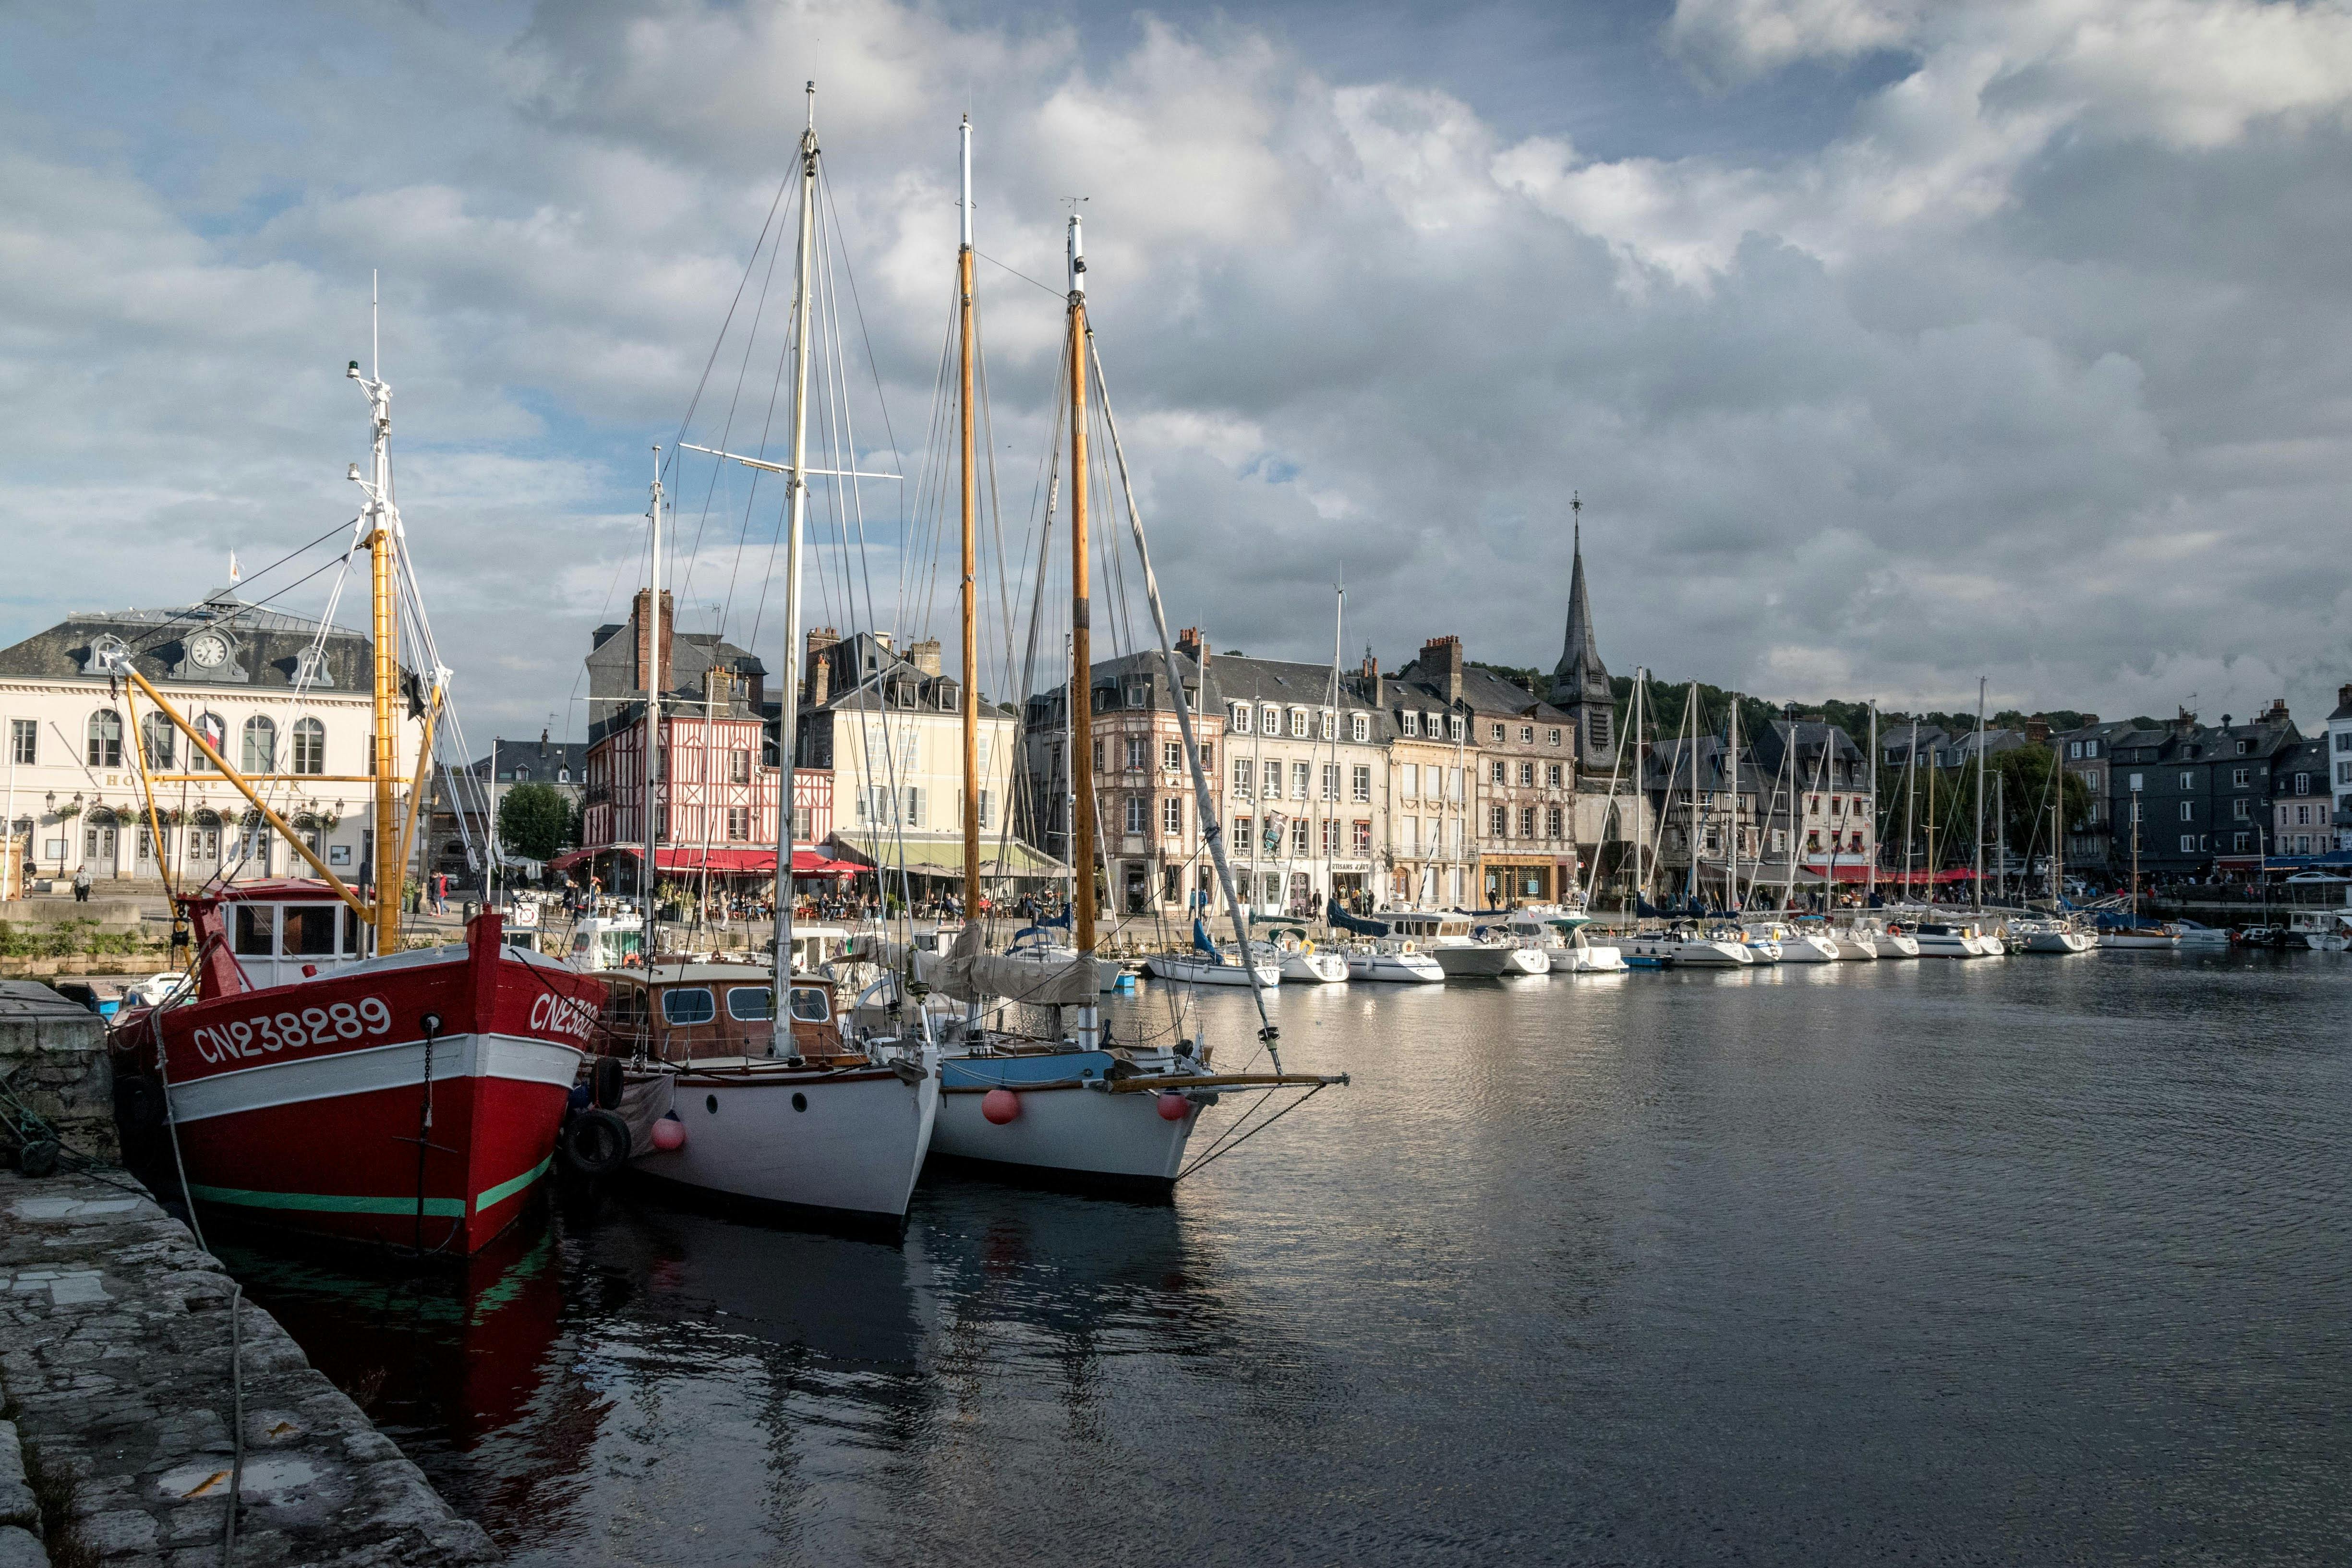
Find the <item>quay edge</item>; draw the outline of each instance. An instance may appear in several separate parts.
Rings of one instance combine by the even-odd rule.
[[[436,1494],[414,1463],[317,1369],[268,1312],[239,1294],[226,1268],[127,1173],[100,1163],[37,1179],[0,1172],[0,1408],[22,1447],[22,1475],[0,1439],[0,1533],[22,1528],[77,1560],[119,1568],[155,1568],[201,1552],[218,1561],[236,1470],[239,1495],[235,1561],[248,1563],[478,1564],[501,1561],[488,1536]],[[0,982],[0,1072],[65,1131],[68,1152],[89,1147],[75,1134],[111,1119],[100,1020],[42,986]],[[28,1548],[23,1536],[0,1539],[13,1564]],[[37,1518],[26,1518],[18,1487],[30,1481]],[[243,1457],[237,1463],[237,1409],[241,1394]]]

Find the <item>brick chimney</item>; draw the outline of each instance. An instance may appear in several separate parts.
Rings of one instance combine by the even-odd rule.
[[[1368,646],[1361,666],[1361,690],[1368,704],[1377,710],[1385,708],[1385,680],[1376,658]]]
[[[1204,680],[1209,669],[1211,650],[1199,626],[1191,626],[1182,629],[1177,636],[1175,645],[1177,652],[1192,657]]]
[[[1465,668],[1465,655],[1459,636],[1448,635],[1432,638],[1424,643],[1419,661],[1423,676],[1444,691],[1448,702],[1459,702],[1462,699]]]
[[[2352,684],[2346,684],[2339,687],[2339,707],[2352,704]]]
[[[907,656],[923,676],[936,678],[942,673],[941,642],[936,638],[928,638],[912,644]]]
[[[635,690],[646,691],[648,670],[657,673],[660,690],[667,692],[671,687],[674,671],[673,655],[675,621],[671,592],[662,591],[658,615],[660,645],[657,667],[654,664],[648,638],[653,628],[649,626],[650,590],[641,589],[635,595],[630,621],[635,643],[632,677]]]
[[[840,640],[837,632],[830,626],[811,628],[806,634],[806,646],[804,664],[804,702],[811,706],[820,706],[828,700],[832,661],[830,651]]]
[[[2262,716],[2260,722],[2284,724],[2291,721],[2286,701],[2284,697],[2279,697]]]
[[[2047,718],[2037,716],[2027,720],[2025,726],[2025,736],[2030,744],[2040,745],[2047,743],[2051,730]]]
[[[2177,716],[2172,727],[2176,733],[2185,736],[2194,731],[2198,725],[2198,715],[2183,707],[2177,709]]]

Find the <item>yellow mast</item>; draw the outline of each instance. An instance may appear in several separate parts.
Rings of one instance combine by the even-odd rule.
[[[364,544],[371,555],[373,724],[372,759],[374,800],[372,861],[374,879],[373,918],[378,954],[399,951],[399,918],[404,868],[398,858],[404,847],[394,795],[397,777],[397,730],[401,700],[397,604],[398,512],[392,497],[389,455],[390,389],[381,379],[377,351],[372,350],[372,374],[362,378],[355,360],[346,373],[370,397],[373,448],[373,479],[361,484],[366,496]],[[423,768],[411,789],[422,788]]]
[[[974,252],[971,240],[970,157],[971,126],[967,116],[961,126],[962,200],[959,272],[961,460],[961,610],[964,916],[967,922],[979,919],[981,879],[979,781],[976,750],[979,718],[979,675],[977,656],[975,504],[976,434],[973,401],[975,343],[974,297]]]
[[[1087,331],[1083,277],[1085,268],[1078,216],[1069,218],[1067,374],[1070,397],[1073,596],[1072,606],[1072,665],[1067,692],[1074,717],[1084,716],[1089,722],[1073,736],[1071,762],[1075,814],[1071,835],[1076,894],[1074,938],[1078,952],[1091,954],[1097,946],[1094,824],[1096,809],[1091,746],[1090,616],[1087,503],[1088,500],[1085,342]]]

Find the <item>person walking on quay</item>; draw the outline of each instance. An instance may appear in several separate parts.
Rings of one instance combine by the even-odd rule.
[[[85,903],[89,901],[93,879],[87,865],[78,868],[71,882],[76,902]]]

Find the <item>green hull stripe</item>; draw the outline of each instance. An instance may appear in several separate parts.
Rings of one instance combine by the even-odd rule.
[[[530,1186],[550,1169],[553,1158],[551,1154],[531,1170],[485,1191],[476,1199],[476,1213],[484,1212],[506,1198]]]
[[[383,1197],[355,1195],[274,1193],[219,1187],[191,1184],[189,1191],[194,1197],[218,1204],[300,1211],[377,1215],[414,1215],[418,1213],[418,1201],[413,1196]],[[434,1217],[465,1218],[466,1210],[463,1199],[425,1198],[421,1212]]]

